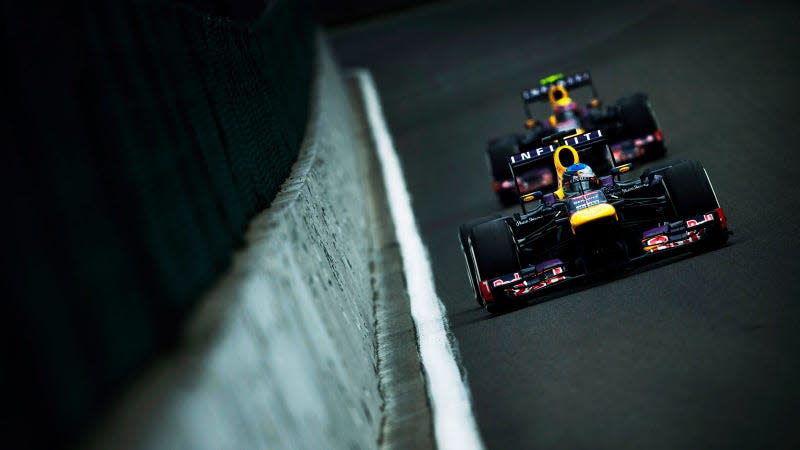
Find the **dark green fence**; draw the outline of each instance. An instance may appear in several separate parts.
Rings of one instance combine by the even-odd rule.
[[[5,141],[3,186],[7,196],[3,227],[6,244],[2,251],[5,333],[11,363],[1,383],[8,393],[3,419],[4,436],[47,445],[72,439],[144,365],[173,341],[181,322],[204,289],[226,269],[251,217],[269,205],[297,156],[308,112],[313,44],[313,27],[299,6],[289,1],[269,2],[265,13],[249,24],[222,18],[170,1],[109,1],[105,2],[63,2],[66,6],[5,4],[2,28],[5,72],[3,95],[7,117],[0,126]]]

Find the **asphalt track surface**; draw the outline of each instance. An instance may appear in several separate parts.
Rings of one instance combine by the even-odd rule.
[[[792,448],[800,447],[800,224],[799,90],[800,48],[800,7],[791,3],[705,2],[536,3],[520,1],[438,3],[333,32],[333,43],[341,64],[372,69],[411,193],[414,211],[432,262],[438,293],[447,309],[482,435],[489,448]],[[590,68],[602,98],[608,102],[640,90],[649,94],[667,140],[670,158],[700,159],[706,167],[735,234],[726,247],[711,252],[669,260],[609,282],[548,297],[544,301],[497,316],[490,316],[473,301],[456,237],[459,223],[500,210],[489,184],[483,146],[489,138],[522,129],[521,89],[533,86],[540,75]]]

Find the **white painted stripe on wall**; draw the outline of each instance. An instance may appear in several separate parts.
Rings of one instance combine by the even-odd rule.
[[[408,192],[400,163],[384,118],[378,94],[370,72],[362,69],[354,72],[362,92],[365,109],[381,167],[391,215],[395,226],[396,237],[400,247],[411,306],[411,312],[417,331],[420,356],[426,376],[428,393],[432,407],[435,437],[438,448],[442,450],[457,450],[480,449],[484,447],[473,415],[469,393],[461,377],[448,336],[448,327],[444,307],[436,293],[430,262],[415,221]]]

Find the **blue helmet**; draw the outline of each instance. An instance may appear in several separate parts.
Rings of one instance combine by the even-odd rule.
[[[581,194],[590,190],[595,189],[600,187],[600,183],[590,166],[582,163],[577,163],[567,167],[562,177],[562,187],[566,196]]]

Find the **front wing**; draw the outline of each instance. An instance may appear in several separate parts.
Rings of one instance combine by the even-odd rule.
[[[490,303],[508,300],[523,299],[532,297],[557,285],[583,277],[568,274],[566,264],[561,259],[553,259],[521,270],[517,272],[488,280],[480,281],[480,292],[485,302]]]
[[[646,231],[642,234],[640,255],[629,259],[632,263],[680,251],[686,251],[699,244],[728,233],[726,217],[721,207],[716,209],[684,220],[663,225]],[[586,277],[588,273],[569,273],[567,264],[559,259],[553,259],[522,269],[518,272],[480,281],[479,286],[481,295],[486,303],[496,303],[502,301],[523,301],[539,295],[544,291],[567,284],[572,281]]]

